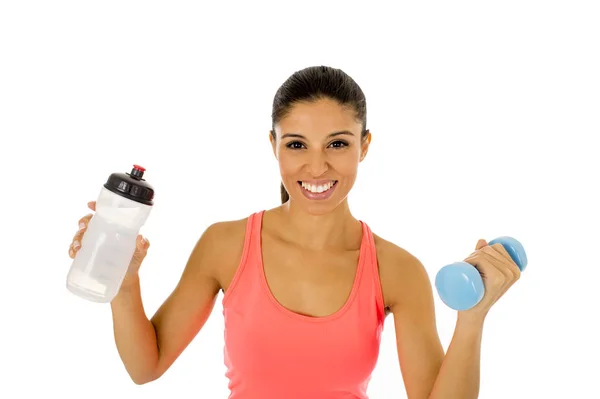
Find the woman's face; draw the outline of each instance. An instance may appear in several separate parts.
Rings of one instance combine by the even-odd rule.
[[[312,103],[297,103],[275,128],[275,139],[271,136],[273,150],[279,164],[282,181],[293,202],[307,208],[310,213],[321,214],[331,210],[345,200],[356,179],[358,166],[365,156],[370,142],[370,132],[365,138],[361,139],[362,124],[356,120],[353,109],[343,107],[333,100],[325,99]]]

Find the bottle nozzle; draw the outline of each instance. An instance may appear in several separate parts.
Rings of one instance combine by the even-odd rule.
[[[144,173],[146,169],[144,167],[137,165],[133,165],[133,168],[130,174],[133,177],[138,179],[142,179]]]

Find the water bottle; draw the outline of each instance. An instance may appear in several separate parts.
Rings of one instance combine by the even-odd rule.
[[[143,177],[145,169],[138,165],[134,165],[130,173],[114,173],[110,175],[100,191],[96,204],[96,212],[89,222],[87,230],[83,236],[80,249],[74,259],[67,277],[67,288],[75,295],[93,302],[110,303],[117,294],[124,279],[136,248],[136,240],[140,230],[147,220],[153,206],[154,190]]]

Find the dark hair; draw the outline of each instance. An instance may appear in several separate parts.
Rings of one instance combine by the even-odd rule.
[[[299,102],[315,102],[322,99],[327,98],[337,101],[340,105],[352,108],[358,121],[362,123],[361,137],[365,137],[367,133],[366,125],[367,121],[366,98],[361,88],[350,76],[340,69],[324,66],[313,66],[295,72],[281,85],[274,96],[272,112],[272,129],[271,134],[275,139],[275,125],[290,112],[293,105]],[[281,200],[283,204],[289,200],[289,195],[281,182]]]

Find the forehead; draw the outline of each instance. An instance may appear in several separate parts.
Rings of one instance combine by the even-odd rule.
[[[295,133],[307,136],[312,135],[327,135],[333,132],[344,130],[348,130],[359,134],[361,129],[361,123],[356,120],[354,110],[350,107],[344,107],[339,105],[339,103],[329,99],[322,99],[311,103],[304,102],[296,103],[290,108],[290,112],[282,119],[276,128],[278,135],[289,133]]]

